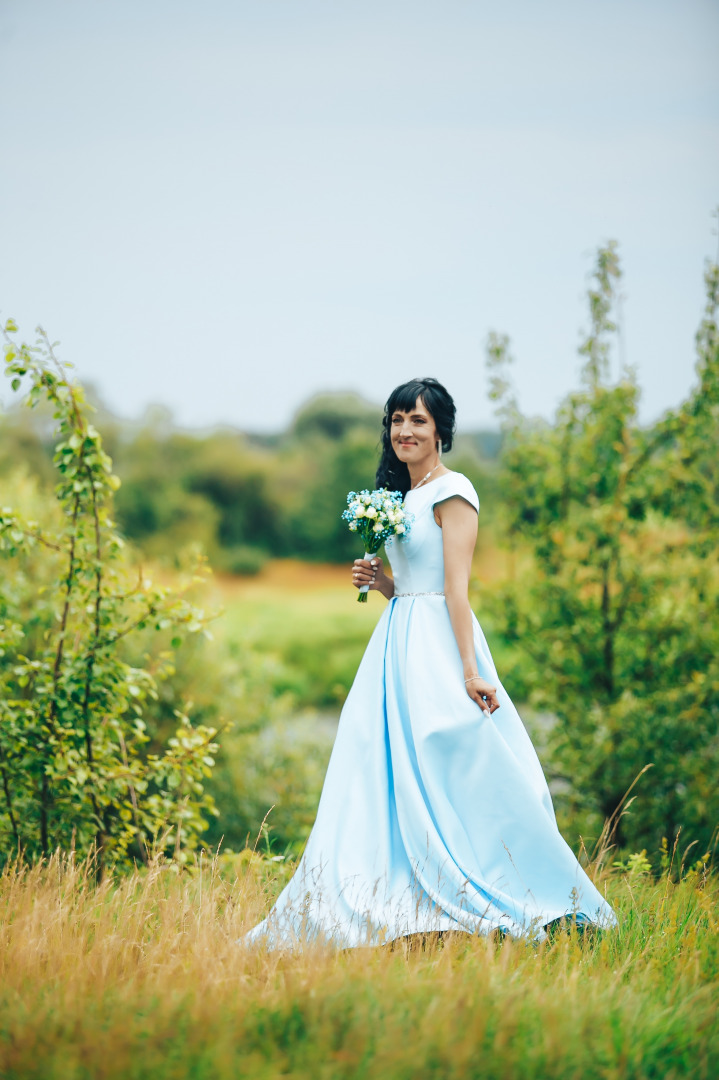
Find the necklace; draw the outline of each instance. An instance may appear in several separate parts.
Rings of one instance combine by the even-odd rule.
[[[410,490],[415,490],[421,486],[427,481],[434,471],[440,467],[441,463],[440,461],[436,466],[427,473],[417,484],[413,486]]]

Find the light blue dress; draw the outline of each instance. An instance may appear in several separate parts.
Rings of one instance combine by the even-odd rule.
[[[436,504],[460,496],[478,511],[480,501],[468,478],[452,471],[406,495],[404,506],[416,516],[408,538],[392,540],[387,546],[396,591],[375,628],[342,711],[315,822],[298,868],[266,919],[243,939],[285,948],[309,939],[326,939],[342,947],[377,944],[415,932],[458,930],[484,934],[499,928],[513,936],[544,937],[543,925],[566,914],[606,927],[617,923],[612,909],[587,876],[557,828],[551,797],[537,755],[513,704],[499,680],[483,632],[473,615],[477,671],[498,687],[499,710],[488,718],[466,693],[462,664],[445,602],[442,531],[433,518]]]

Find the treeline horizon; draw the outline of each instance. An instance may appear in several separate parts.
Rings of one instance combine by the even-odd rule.
[[[187,546],[200,544],[216,570],[247,575],[259,571],[268,558],[294,556],[313,561],[341,562],[356,556],[356,541],[341,518],[349,490],[373,486],[380,450],[382,408],[353,392],[318,392],[307,399],[284,430],[271,433],[248,432],[225,424],[202,430],[190,430],[176,423],[169,409],[161,405],[149,406],[138,420],[119,418],[92,392],[88,395],[121,483],[116,499],[117,523],[122,534],[150,557],[174,561]],[[23,466],[44,485],[52,484],[53,421],[47,410],[29,410],[20,403],[0,415],[0,478]],[[451,467],[466,473],[485,496],[495,495],[497,463],[502,443],[501,431],[485,429],[458,433],[453,451],[444,458]]]

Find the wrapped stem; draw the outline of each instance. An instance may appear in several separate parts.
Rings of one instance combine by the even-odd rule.
[[[369,585],[360,586],[358,598],[358,602],[367,602],[367,596],[369,589]],[[366,560],[371,560],[376,555],[376,551],[370,552],[365,551],[363,558]]]

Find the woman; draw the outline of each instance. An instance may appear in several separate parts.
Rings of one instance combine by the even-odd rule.
[[[250,932],[249,939],[280,946],[317,938],[347,945],[376,944],[413,933],[453,930],[544,937],[544,926],[566,915],[603,926],[615,925],[615,915],[578,863],[557,829],[551,798],[539,761],[515,708],[498,679],[486,641],[468,602],[468,585],[477,531],[478,498],[469,480],[441,464],[441,453],[452,448],[455,406],[445,388],[433,378],[407,382],[393,391],[386,405],[377,486],[401,491],[414,520],[408,536],[385,545],[394,576],[387,576],[381,557],[354,560],[352,583],[380,592],[390,601],[371,638],[342,712],[313,831],[297,869],[267,918]]]

